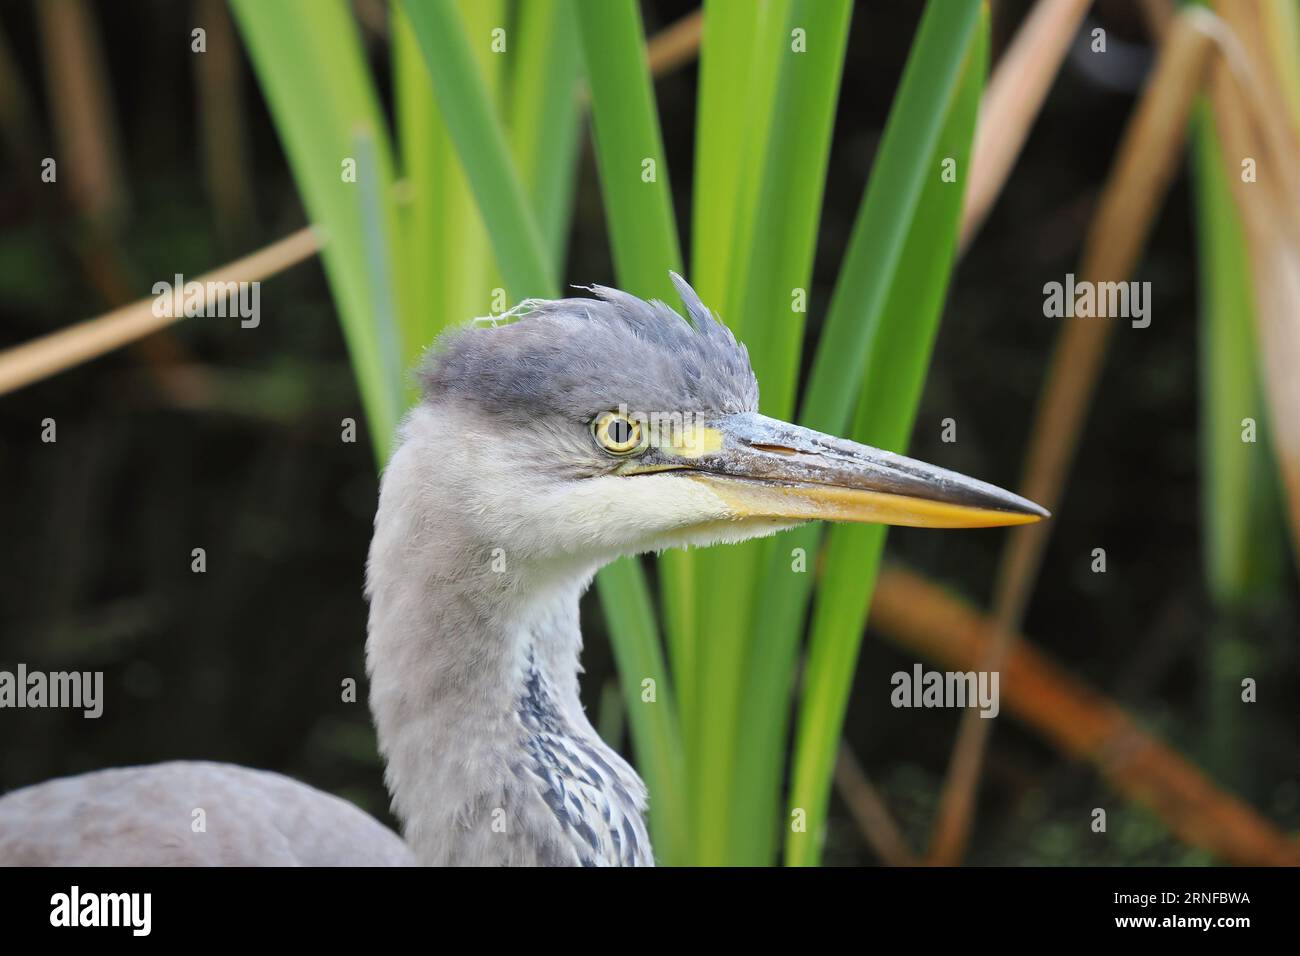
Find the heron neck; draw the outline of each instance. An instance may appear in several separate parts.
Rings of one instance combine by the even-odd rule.
[[[526,743],[519,716],[530,696],[542,691],[560,729],[590,747],[604,748],[583,713],[577,690],[581,639],[577,608],[594,568],[516,567],[507,554],[494,564],[492,549],[470,536],[448,495],[428,494],[427,457],[404,447],[394,456],[385,475],[369,560],[367,588],[371,602],[366,658],[371,685],[370,701],[395,812],[418,859],[425,863],[535,862],[524,842],[500,839],[496,816],[519,803],[513,794]]]

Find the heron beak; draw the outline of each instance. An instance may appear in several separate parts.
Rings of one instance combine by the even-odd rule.
[[[998,487],[903,456],[828,435],[754,413],[744,413],[684,431],[678,440],[657,445],[660,470],[675,470],[705,485],[722,499],[737,518],[846,521],[935,528],[967,528],[1021,525],[1049,517],[1049,512],[1033,502]]]

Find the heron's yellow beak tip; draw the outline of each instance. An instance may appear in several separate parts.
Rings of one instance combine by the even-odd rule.
[[[724,500],[736,518],[814,520],[949,529],[1015,526],[1036,523],[1051,515],[1044,509],[1039,513],[986,508],[913,496],[819,484],[782,484],[696,472],[690,476],[708,485],[712,491]]]

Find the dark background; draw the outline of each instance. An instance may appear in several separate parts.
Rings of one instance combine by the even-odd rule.
[[[387,801],[365,699],[363,568],[377,488],[369,441],[339,442],[340,418],[363,418],[320,263],[314,259],[262,284],[262,326],[242,331],[234,321],[194,319],[152,339],[0,399],[0,668],[104,670],[106,711],[96,722],[67,711],[0,711],[0,791],[83,770],[177,758],[221,759],[280,771],[351,799],[385,819]],[[1232,651],[1261,683],[1260,699],[1233,728],[1212,724],[1213,698],[1236,700],[1238,677],[1218,677],[1208,648],[1215,620],[1204,584],[1200,504],[1196,271],[1191,199],[1184,170],[1165,205],[1138,276],[1155,290],[1149,329],[1118,328],[1024,631],[1073,673],[1126,705],[1217,780],[1291,831],[1300,826],[1296,588],[1288,556],[1284,586],[1239,622]],[[3,0],[0,21],[38,118],[31,143],[5,143],[0,184],[0,347],[8,347],[147,294],[153,282],[180,272],[189,277],[287,234],[305,221],[275,134],[242,51],[237,59],[250,146],[252,217],[222,233],[200,172],[190,4],[126,0],[92,7],[102,41],[130,203],[110,227],[91,226],[29,160],[54,152],[34,3]],[[1135,4],[1101,3],[1093,14],[1134,74],[1097,79],[1070,59],[996,208],[957,271],[910,452],[915,455],[1014,488],[1056,323],[1042,316],[1042,285],[1076,269],[1080,243],[1150,54]],[[1154,817],[1114,796],[1090,769],[1071,763],[1024,727],[1003,719],[994,735],[969,860],[980,863],[1208,863],[1206,855],[1174,841]],[[816,334],[920,11],[920,3],[859,2],[847,55],[811,295],[811,334]],[[891,709],[888,676],[915,659],[867,636],[845,734],[916,846],[924,844],[958,721],[955,712]],[[938,533],[891,531],[890,555],[985,603],[1005,532]],[[690,63],[656,84],[682,237],[689,222],[696,70]],[[584,145],[567,281],[613,283],[596,171]],[[586,605],[585,699],[596,718],[614,672],[596,606]],[[825,860],[836,865],[875,861],[837,797]],[[647,34],[689,12],[694,3],[646,0]],[[1019,23],[1026,3],[1001,3],[994,21],[995,56]],[[381,37],[368,33],[376,74],[386,93],[388,66]],[[362,685],[359,703],[340,702],[340,681],[352,676]],[[1089,811],[1107,806],[1111,832],[1091,834]],[[1092,548],[1107,548],[1108,574],[1090,573]],[[941,419],[958,420],[958,444],[940,443]],[[207,574],[190,573],[192,548],[207,549]],[[57,419],[58,443],[42,444],[40,421]]]

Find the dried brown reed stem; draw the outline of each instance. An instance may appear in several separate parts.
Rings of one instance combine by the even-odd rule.
[[[998,62],[982,100],[974,144],[959,245],[963,251],[974,238],[1006,182],[1092,0],[1039,0]]]
[[[1190,9],[1176,18],[1163,44],[1157,64],[1127,128],[1085,242],[1079,278],[1090,282],[1126,281],[1134,271],[1158,211],[1179,166],[1190,113],[1214,46],[1205,28],[1206,12]],[[1115,319],[1067,318],[1052,357],[1031,433],[1020,493],[1054,510],[1058,507],[1066,475],[1073,459]],[[945,784],[927,858],[937,865],[958,863],[967,843],[980,772],[992,723],[969,711],[963,716]],[[998,570],[992,611],[997,628],[981,670],[1000,670],[1010,650],[1036,577],[1052,525],[1050,521],[1011,531]]]
[[[703,13],[700,8],[687,14],[654,35],[647,42],[647,59],[652,75],[656,77],[664,76],[694,59],[698,55],[703,29]]]
[[[4,394],[111,351],[179,321],[179,317],[154,315],[154,298],[149,297],[0,353],[0,395]],[[207,288],[208,283],[261,281],[317,254],[319,242],[312,228],[305,228],[271,245],[193,279]],[[210,294],[204,299],[209,307],[215,304],[218,296]]]
[[[1206,850],[1224,862],[1243,865],[1300,865],[1300,845],[1238,798],[1224,792],[1189,761],[1146,729],[1127,710],[1075,677],[1024,640],[1014,643],[1002,668],[1000,701],[1005,711],[1021,720],[1067,755],[1089,762],[1116,792],[1152,810],[1178,839]],[[882,571],[872,603],[872,627],[887,640],[944,668],[961,671],[979,669],[987,659],[999,625],[970,605],[912,571],[888,565]]]
[[[193,61],[198,99],[199,137],[204,179],[218,234],[227,248],[234,249],[251,234],[253,201],[243,100],[242,65],[238,39],[225,0],[195,0],[195,19],[206,31],[206,53],[195,55]]]
[[[125,211],[126,195],[119,150],[110,107],[108,77],[93,17],[83,0],[48,0],[37,5],[47,86],[58,146],[57,174],[68,183],[68,192],[75,206],[91,223],[107,227]]]
[[[842,741],[838,754],[835,769],[835,782],[837,791],[848,807],[861,833],[881,861],[890,866],[914,866],[920,862],[909,846],[904,835],[893,819],[885,802],[871,783],[850,747]]]

